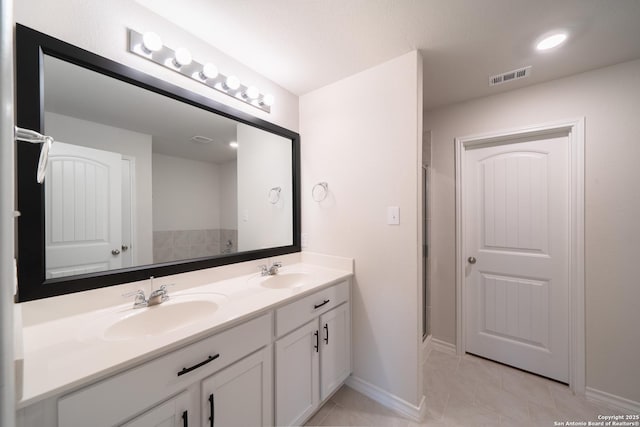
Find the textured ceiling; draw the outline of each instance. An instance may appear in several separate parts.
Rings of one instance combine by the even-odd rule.
[[[416,49],[421,51],[424,62],[424,104],[427,109],[446,104],[512,89],[640,57],[640,1],[635,0],[182,0],[135,0],[140,4],[180,26],[297,95],[301,95]],[[562,48],[542,54],[533,51],[533,44],[540,34],[559,28],[570,30],[570,40]],[[491,88],[488,84],[488,76],[528,65],[534,66],[530,78]]]

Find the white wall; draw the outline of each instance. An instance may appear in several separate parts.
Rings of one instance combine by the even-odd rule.
[[[588,387],[640,402],[640,371],[638,364],[640,349],[640,329],[637,325],[640,290],[637,261],[640,242],[640,198],[637,186],[640,181],[640,169],[637,165],[640,153],[640,60],[613,66],[538,85],[431,111],[425,114],[425,128],[432,130],[432,275],[432,336],[455,344],[455,271],[454,138],[474,134],[584,116],[586,120],[586,171],[585,175],[586,207],[586,383]]]
[[[418,253],[419,223],[419,176],[422,104],[420,84],[422,80],[420,55],[415,51],[305,95],[300,100],[302,171],[302,231],[309,236],[308,250],[355,258],[356,271],[353,292],[353,359],[355,376],[415,406],[419,404],[422,396],[420,366],[420,291]],[[312,185],[325,180],[329,186],[329,197],[319,204],[311,199]],[[386,206],[400,206],[401,226],[386,225]]]
[[[220,180],[222,184],[220,187],[220,197],[219,201],[220,207],[220,229],[237,230],[238,195],[237,190],[237,161],[235,160],[219,165]]]
[[[220,185],[219,168],[217,164],[175,157],[153,153],[153,193],[154,231],[220,229]]]
[[[77,46],[203,95],[294,131],[298,130],[298,98],[291,93],[197,38],[131,0],[120,0],[98,1],[76,0],[55,1],[47,0],[20,0],[15,2],[15,21]],[[189,48],[194,58],[201,62],[209,61],[215,63],[223,74],[235,74],[242,82],[259,87],[264,93],[273,93],[277,103],[272,107],[271,114],[264,112],[167,69],[128,52],[128,41],[127,27],[141,32],[152,31],[158,33],[167,45],[174,48],[184,46]]]
[[[45,112],[45,133],[52,136],[56,140],[63,142],[127,155],[135,158],[136,223],[137,264],[142,265],[153,263],[152,242],[152,226],[153,222],[151,193],[152,185],[152,170],[151,152],[152,140],[151,136],[123,129],[49,112]]]
[[[238,123],[237,128],[238,153],[237,158],[238,221],[238,250],[243,251],[271,247],[291,245],[293,241],[292,229],[293,217],[291,162],[292,154],[290,140],[253,127]],[[274,204],[270,203],[268,196],[270,188],[281,187],[280,200]]]

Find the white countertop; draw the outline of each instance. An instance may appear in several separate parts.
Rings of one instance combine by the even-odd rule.
[[[294,288],[274,289],[261,286],[259,273],[246,275],[174,292],[169,287],[169,295],[178,298],[185,295],[216,293],[224,295],[224,301],[210,317],[166,333],[137,339],[119,340],[107,340],[102,337],[106,317],[113,319],[114,313],[132,310],[133,297],[129,303],[90,312],[69,316],[23,328],[24,351],[23,392],[17,408],[22,408],[46,398],[73,390],[114,374],[250,319],[277,307],[351,277],[352,271],[333,269],[305,263],[297,263],[280,268],[280,274],[297,273],[306,273],[308,278],[303,286]]]

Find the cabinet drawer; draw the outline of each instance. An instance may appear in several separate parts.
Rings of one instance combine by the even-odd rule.
[[[271,312],[230,329],[148,362],[124,372],[65,396],[58,401],[58,413],[59,427],[111,426],[122,422],[160,402],[172,394],[185,389],[196,382],[271,342]]]
[[[312,319],[344,302],[349,300],[349,284],[347,280],[336,285],[308,296],[281,308],[276,311],[276,336],[279,337],[302,325]]]

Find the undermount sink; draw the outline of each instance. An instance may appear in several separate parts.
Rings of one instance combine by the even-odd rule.
[[[135,309],[131,308],[117,314],[106,316],[101,323],[102,327],[95,325],[103,332],[95,331],[100,336],[107,341],[129,340],[136,339],[168,333],[198,322],[212,316],[226,299],[225,295],[217,294],[191,294],[187,295],[170,296],[169,300],[161,304],[149,307]]]
[[[295,273],[281,273],[263,278],[260,282],[260,286],[261,286],[273,289],[279,289],[296,288],[304,286],[309,283],[310,275],[306,273]]]

